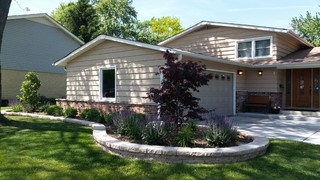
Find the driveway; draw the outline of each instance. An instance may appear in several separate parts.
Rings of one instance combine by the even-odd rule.
[[[265,137],[270,138],[292,140],[311,143],[314,144],[320,144],[320,117],[297,116],[289,115],[271,115],[257,114],[245,113],[241,113],[236,116],[232,117],[235,121],[239,130],[244,130],[256,133]]]

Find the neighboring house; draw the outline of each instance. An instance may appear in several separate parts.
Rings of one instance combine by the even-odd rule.
[[[315,47],[291,31],[286,29],[236,24],[209,22],[205,21],[195,25],[176,35],[162,42],[158,46],[111,37],[102,35],[91,41],[54,64],[58,66],[64,66],[67,70],[67,96],[65,100],[60,100],[59,104],[63,106],[94,107],[106,110],[127,106],[142,111],[150,111],[149,107],[153,106],[152,110],[156,110],[156,105],[144,98],[149,87],[160,87],[160,76],[154,75],[164,63],[163,52],[168,49],[179,56],[181,60],[199,61],[207,65],[207,70],[213,74],[213,79],[208,86],[201,87],[200,92],[196,95],[201,98],[200,104],[208,109],[216,109],[216,113],[231,115],[243,110],[242,105],[249,95],[267,95],[272,97],[272,104],[279,103],[283,107],[293,109],[319,109],[319,87],[320,49]]]
[[[11,100],[16,98],[19,93],[20,87],[26,73],[30,71],[36,72],[38,74],[41,81],[41,87],[39,91],[41,95],[51,98],[58,98],[65,97],[66,91],[66,72],[63,67],[56,67],[52,66],[53,63],[79,47],[84,43],[46,14],[34,14],[32,15],[25,15],[9,16],[6,25],[3,36],[1,56],[2,74],[2,98]]]

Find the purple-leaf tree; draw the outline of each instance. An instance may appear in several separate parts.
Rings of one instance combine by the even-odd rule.
[[[157,75],[162,74],[163,78],[162,79],[161,87],[159,89],[155,88],[151,88],[147,94],[149,99],[160,105],[160,113],[174,122],[177,127],[185,120],[189,118],[196,119],[201,119],[201,113],[209,112],[204,108],[199,106],[200,98],[194,97],[194,92],[199,92],[198,88],[204,85],[208,85],[208,82],[213,78],[212,74],[206,73],[206,66],[190,61],[178,61],[176,56],[167,50],[164,56],[166,62],[163,67],[159,68]]]

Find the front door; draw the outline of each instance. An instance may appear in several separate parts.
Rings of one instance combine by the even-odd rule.
[[[314,93],[313,94],[312,81],[313,83],[312,76],[312,70],[310,69],[295,69],[293,70],[292,71],[292,106],[294,107],[307,108],[311,108],[313,103],[312,102],[313,97],[312,97]]]

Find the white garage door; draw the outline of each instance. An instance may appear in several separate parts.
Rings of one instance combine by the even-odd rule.
[[[195,95],[200,98],[200,106],[201,106],[209,110],[214,109],[215,109],[215,113],[221,115],[232,115],[233,113],[233,75],[234,74],[211,71],[207,72],[212,73],[213,77],[213,78],[208,84],[210,85],[206,86],[201,86],[203,87],[199,88],[200,92]]]

